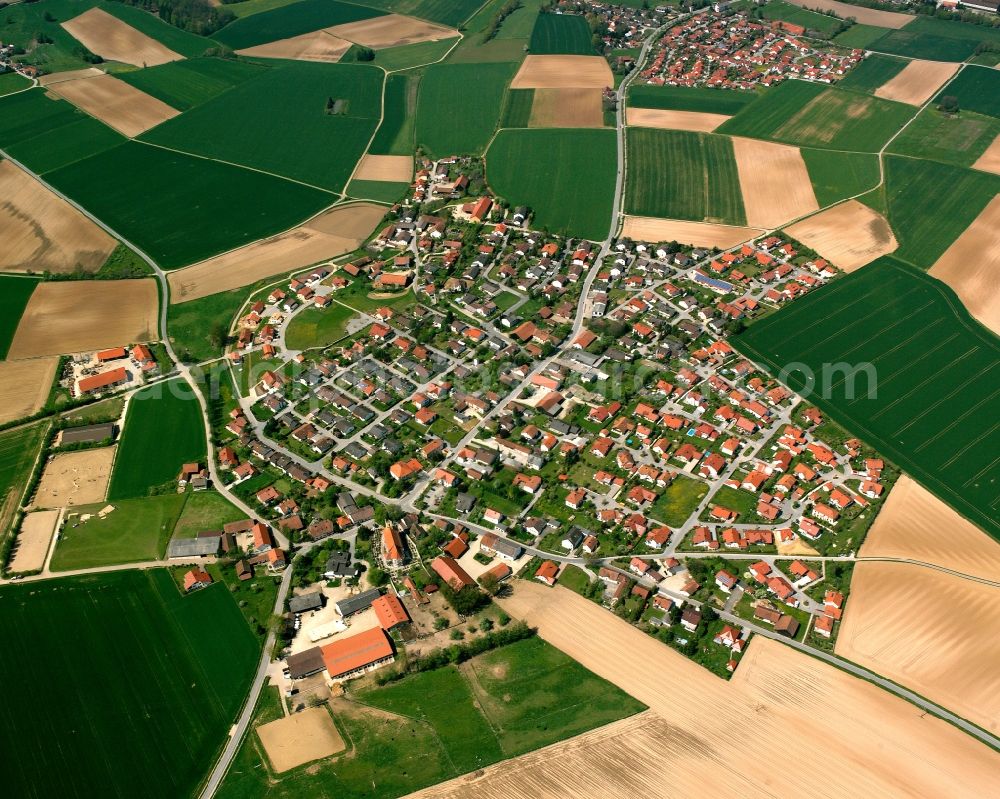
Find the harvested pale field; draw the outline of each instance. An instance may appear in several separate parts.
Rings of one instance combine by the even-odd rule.
[[[157,339],[158,293],[155,279],[55,282],[42,282],[35,288],[23,314],[8,353],[8,359],[86,352],[113,346],[121,346]]]
[[[1000,195],[997,195],[962,234],[941,256],[929,271],[931,275],[941,280],[954,290],[970,313],[985,326],[1000,336]]]
[[[797,147],[734,136],[732,140],[737,165],[748,225],[753,227],[774,228],[814,211],[819,208],[805,164]]]
[[[0,161],[0,242],[0,270],[19,272],[29,271],[63,273],[73,272],[79,267],[89,272],[97,271],[105,262],[117,243],[111,236],[67,202],[49,190],[37,180],[8,161]]]
[[[38,76],[38,83],[44,87],[52,85],[57,83],[85,78],[97,77],[106,74],[96,66],[87,68]]]
[[[791,796],[801,792],[803,771],[790,767],[780,748],[762,748],[762,742],[797,742],[802,751],[819,751],[823,779],[810,780],[810,793],[818,797],[923,795],[928,796],[994,795],[1000,788],[1000,755],[943,721],[878,688],[772,640],[755,637],[732,679],[728,683],[588,600],[564,588],[519,582],[512,597],[499,602],[507,612],[538,628],[541,637],[646,704],[670,726],[647,754],[607,761],[594,750],[579,762],[580,776],[565,775],[569,785],[555,778],[543,795],[534,785],[550,785],[549,776],[559,765],[551,760],[540,761],[524,772],[475,777],[457,788],[453,782],[423,792],[422,796],[528,797],[633,796],[629,773],[648,757],[659,758],[656,795],[665,797],[716,796]],[[734,730],[753,730],[753,734],[734,734]]]
[[[180,112],[158,99],[110,75],[102,75],[57,83],[52,86],[52,91],[126,136],[133,138],[171,118],[178,116]]]
[[[358,203],[331,209],[290,230],[171,273],[168,277],[172,303],[181,303],[250,284],[265,277],[293,271],[354,250],[369,236],[384,215],[386,207],[368,203]]]
[[[631,126],[661,129],[693,131],[698,132],[711,132],[731,118],[730,116],[712,113],[628,107],[626,111],[627,124]]]
[[[397,14],[389,14],[381,16],[331,27],[324,29],[327,33],[376,50],[421,42],[436,41],[459,36],[459,32],[452,28]]]
[[[874,92],[875,96],[916,106],[920,106],[936,93],[939,88],[957,72],[959,65],[955,63],[923,60],[918,59],[912,61],[900,72],[880,87]]]
[[[527,55],[510,85],[511,89],[529,89],[591,88],[600,89],[614,86],[614,79],[607,60],[598,56],[568,55]]]
[[[184,59],[181,55],[99,8],[92,8],[82,14],[66,22],[61,23],[62,27],[92,52],[101,56],[106,60],[127,63],[138,67],[153,66]]]
[[[55,376],[58,360],[55,356],[17,361],[0,361],[0,424],[28,416],[41,409],[48,397]]]
[[[835,649],[836,654],[868,668],[928,698],[994,734],[1000,730],[1000,660],[1000,588],[915,565],[895,563],[860,563],[855,567],[850,594]]]
[[[753,238],[763,232],[761,229],[720,224],[626,215],[624,219],[622,235],[638,241],[655,243],[676,241],[680,243],[701,247],[716,247],[720,249],[728,249]]]
[[[337,63],[353,44],[330,34],[322,30],[317,31],[236,51],[239,55],[267,58]]]
[[[413,157],[405,155],[374,155],[366,154],[361,160],[353,177],[357,180],[364,180],[398,182],[410,182],[413,177]]]
[[[998,135],[986,150],[973,165],[973,168],[989,172],[1000,175],[1000,135]]]
[[[898,244],[886,219],[872,209],[855,200],[850,200],[785,228],[788,234],[814,250],[842,270],[852,272],[881,256],[896,251]]]
[[[902,28],[915,18],[911,15],[870,9],[833,0],[788,0],[792,4],[810,10],[834,11],[840,18],[854,17],[859,24],[863,24],[894,29]]]
[[[24,516],[15,544],[15,551],[8,567],[10,572],[22,572],[37,571],[43,568],[50,543],[60,514],[59,510],[31,512]]]
[[[861,558],[887,557],[910,559],[939,566],[982,578],[1000,581],[1000,544],[911,478],[903,474],[894,486],[871,528],[859,552]]]
[[[530,118],[528,123],[529,127],[579,128],[604,127],[604,120],[602,102],[602,90],[593,88],[572,88],[570,89],[538,89],[534,93]]]
[[[346,747],[326,707],[312,707],[258,727],[257,731],[274,771],[280,773],[312,761],[324,758],[343,751]]]
[[[116,447],[112,446],[58,454],[51,458],[44,468],[41,479],[31,504],[39,508],[54,508],[93,504],[104,501],[113,464]]]

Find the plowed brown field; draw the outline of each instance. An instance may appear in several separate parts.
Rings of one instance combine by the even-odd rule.
[[[614,86],[614,80],[609,64],[604,58],[597,56],[567,55],[527,55],[509,87],[515,89],[605,88]]]
[[[763,232],[759,229],[718,224],[627,215],[624,220],[622,234],[637,241],[654,243],[675,241],[694,246],[726,249],[751,239]]]
[[[110,75],[101,75],[56,83],[51,86],[52,91],[126,136],[133,138],[171,118],[177,116],[180,112],[158,99]]]
[[[774,228],[818,209],[818,205],[807,170],[798,148],[785,145],[738,137],[733,137],[733,143],[748,225],[753,227]]]
[[[75,18],[62,23],[62,27],[92,52],[110,61],[117,61],[141,67],[158,65],[177,60],[183,60],[182,56],[110,14],[98,8],[92,8]]]
[[[631,107],[626,110],[627,124],[631,126],[702,132],[712,132],[731,117],[726,115],[700,112],[638,108]]]
[[[937,92],[939,88],[957,72],[959,64],[954,63],[922,60],[918,59],[912,61],[900,72],[876,90],[874,94],[878,97],[918,106],[924,103]]]
[[[854,271],[878,257],[896,251],[898,244],[888,223],[882,216],[872,209],[855,200],[850,200],[790,226],[785,231],[791,236],[804,243],[842,270],[849,272]]]

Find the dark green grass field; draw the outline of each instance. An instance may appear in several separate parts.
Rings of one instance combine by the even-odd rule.
[[[734,115],[759,96],[756,92],[749,92],[708,88],[660,86],[648,85],[631,85],[628,91],[628,105],[636,107],[669,110],[676,110]]]
[[[889,31],[885,28],[862,24],[856,24],[834,37],[833,43],[840,46],[850,48],[867,48]]]
[[[0,745],[4,750],[5,784],[10,796],[80,796],[96,793],[117,797],[160,797],[174,799],[193,795],[219,749],[250,685],[259,646],[225,586],[215,584],[191,596],[182,596],[170,574],[164,569],[67,578],[36,585],[11,585],[0,588],[0,636],[9,644],[0,650],[0,671],[10,689],[0,712]]]
[[[805,364],[817,378],[817,388],[805,396],[848,430],[855,433],[961,513],[1000,540],[1000,424],[993,410],[1000,396],[1000,340],[972,319],[950,288],[916,269],[888,255],[753,325],[730,342],[777,373],[788,363]],[[852,387],[844,372],[829,372],[830,364],[871,365],[875,378],[875,396],[870,398],[871,378],[860,372]],[[807,379],[798,367],[781,379],[800,393]]]
[[[977,171],[926,160],[889,156],[886,160],[886,182],[880,194],[867,195],[860,199],[878,210],[880,203],[884,203],[890,223],[900,245],[895,255],[922,268],[930,268],[938,258],[978,215],[986,205],[1000,190],[1000,177]]]
[[[508,90],[503,117],[501,121],[501,127],[512,128],[527,128],[530,119],[534,97],[534,89]]]
[[[329,190],[341,190],[379,123],[382,71],[368,65],[295,62],[272,68],[206,103],[160,125],[142,136],[145,141],[270,172]],[[346,112],[339,114],[326,113],[328,99],[346,101]]]
[[[590,55],[594,54],[590,27],[585,17],[578,15],[542,13],[536,19],[529,43],[529,49],[532,54],[561,54]]]
[[[398,75],[387,76],[385,87],[383,118],[370,147],[371,154],[406,155],[412,154],[414,150],[414,119],[416,114],[418,94],[421,75],[417,74]]]
[[[0,75],[0,96],[2,96],[28,88],[32,82],[18,73],[8,72]]]
[[[411,184],[403,182],[353,180],[348,184],[347,195],[358,199],[367,199],[385,203],[394,203],[403,199]]]
[[[486,178],[494,192],[514,205],[527,205],[535,212],[534,224],[551,232],[601,241],[607,234],[610,222],[616,171],[616,140],[614,131],[597,129],[527,129],[500,131],[486,156]]]
[[[112,500],[146,496],[150,489],[176,480],[184,462],[204,461],[206,450],[205,434],[199,403],[186,383],[178,378],[151,386],[135,394],[130,401],[109,487],[108,498]]]
[[[897,75],[910,63],[905,59],[877,54],[872,54],[856,67],[844,78],[838,84],[839,86],[865,92],[872,92]]]
[[[868,152],[877,152],[915,113],[915,109],[906,105],[843,89],[832,88],[796,80],[788,80],[778,85],[719,128],[717,132],[813,147]]]
[[[136,71],[121,73],[118,78],[159,99],[176,109],[184,111],[207,102],[228,90],[263,73],[266,67],[248,62],[214,58],[200,58],[182,61],[177,61]]]
[[[693,132],[630,128],[628,132],[628,170],[624,203],[626,211],[632,214],[699,221],[707,220],[736,224],[745,224],[746,219],[732,143],[728,137]]]
[[[941,20],[925,15],[919,15],[902,29],[889,31],[882,37],[870,44],[870,49],[915,58],[944,61],[961,61],[971,57],[980,43],[1000,44],[1000,29],[949,20]]]
[[[335,722],[354,744],[357,753],[275,775],[268,774],[252,741],[244,743],[219,793],[220,799],[249,799],[266,795],[274,799],[321,795],[349,799],[389,799],[571,737],[644,710],[644,706],[540,639],[528,638],[481,655],[458,667],[451,666],[412,675],[385,687],[361,689],[351,695],[356,707],[346,714],[343,704],[333,705]],[[258,708],[258,722],[270,720],[282,711],[265,699]],[[373,713],[366,705],[384,712]],[[384,711],[398,715],[386,718]]]
[[[336,0],[302,0],[296,3],[238,19],[214,34],[216,40],[236,50],[291,37],[333,26],[381,16],[384,12],[379,10]]]
[[[516,65],[511,63],[483,63],[479,64],[441,64],[428,67],[420,83],[416,124],[416,144],[426,149],[430,155],[439,157],[455,154],[480,154],[485,149],[497,126],[504,103],[507,85],[516,71]]]
[[[396,13],[408,15],[453,27],[457,27],[471,17],[483,4],[483,0],[359,0],[361,5]]]
[[[948,95],[957,97],[961,110],[969,110],[995,117],[1000,117],[1000,71],[993,68],[974,66],[966,66],[950,84],[943,89],[935,99],[940,102],[941,97]]]
[[[848,197],[852,197],[876,186],[879,182],[878,157],[874,154],[847,153],[806,148],[801,148],[800,152],[807,169],[818,202],[821,207]]]
[[[28,300],[40,280],[36,278],[7,276],[0,275],[0,361],[5,358]]]
[[[45,175],[47,180],[145,251],[164,268],[177,268],[288,228],[330,204],[331,194],[268,175],[135,142],[130,142]]]
[[[9,154],[37,173],[44,174],[121,145],[126,141],[124,136],[90,116],[80,116],[67,124],[56,126],[50,131],[31,136],[8,148]]]
[[[988,116],[964,109],[957,115],[941,114],[933,105],[924,109],[917,117],[890,145],[888,152],[941,161],[967,167],[972,165],[990,145],[1000,132],[1000,118]]]
[[[762,10],[765,19],[786,21],[796,25],[800,25],[808,30],[813,30],[828,34],[835,30],[840,23],[839,19],[802,8],[779,0],[775,2],[769,2]]]

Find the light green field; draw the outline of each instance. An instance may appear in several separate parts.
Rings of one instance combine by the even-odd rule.
[[[118,74],[120,79],[161,100],[177,110],[184,111],[209,101],[228,90],[262,74],[268,68],[244,61],[214,58],[197,58],[188,60],[171,62],[154,67]]]
[[[971,166],[983,153],[1000,133],[1000,118],[963,110],[957,115],[950,115],[939,112],[933,105],[924,109],[917,117],[890,145],[888,152],[950,163],[960,166]]]
[[[839,82],[839,86],[865,92],[873,92],[901,72],[910,61],[902,58],[877,54],[872,54],[856,67],[844,78]]]
[[[875,154],[859,153],[849,153],[801,148],[800,152],[808,172],[818,204],[822,207],[846,198],[855,196],[873,188],[879,183],[879,171],[878,158]]]
[[[326,308],[308,308],[297,314],[288,325],[285,342],[287,347],[294,350],[302,350],[327,346],[346,335],[346,326],[349,319],[355,315],[354,310],[335,302]]]
[[[233,505],[223,496],[215,491],[211,491],[191,492],[185,495],[187,499],[173,529],[173,537],[182,538],[194,537],[202,531],[221,531],[224,524],[246,518],[246,513]]]

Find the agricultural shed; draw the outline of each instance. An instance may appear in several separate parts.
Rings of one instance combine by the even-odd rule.
[[[221,541],[221,536],[211,536],[213,537],[177,539],[172,540],[168,546],[167,553],[168,558],[184,558],[210,556],[218,553]]]

